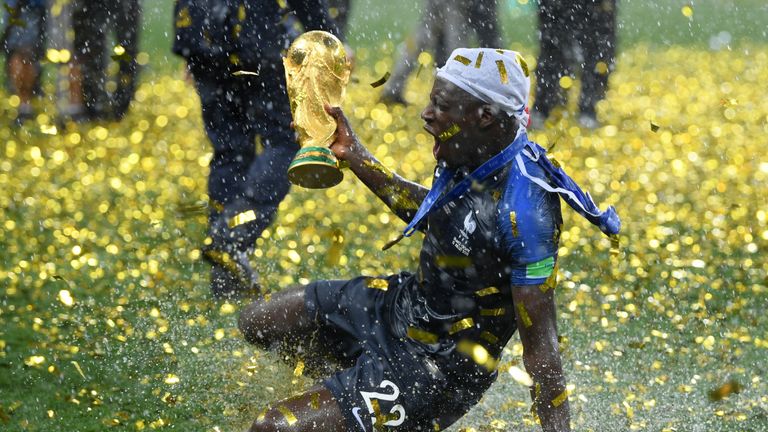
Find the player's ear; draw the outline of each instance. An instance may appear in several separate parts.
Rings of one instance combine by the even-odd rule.
[[[497,122],[497,119],[494,107],[488,104],[483,104],[478,107],[478,123],[479,127],[484,129],[491,126]]]

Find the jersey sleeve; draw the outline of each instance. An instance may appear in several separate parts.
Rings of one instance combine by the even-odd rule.
[[[536,285],[544,283],[553,273],[556,263],[560,231],[562,220],[559,196],[548,192],[521,175],[514,165],[510,172],[498,209],[499,215],[499,238],[509,266],[512,285]],[[541,169],[534,163],[526,163],[526,168],[529,172]]]

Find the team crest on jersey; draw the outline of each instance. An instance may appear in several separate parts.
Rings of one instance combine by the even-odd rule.
[[[477,225],[475,221],[473,220],[472,216],[473,212],[471,210],[467,215],[464,220],[464,232],[465,230],[468,235],[471,235],[475,230]]]
[[[469,237],[473,234],[477,227],[477,223],[473,216],[475,214],[471,209],[467,214],[463,221],[463,226],[459,231],[458,236],[454,236],[452,240],[452,245],[457,248],[459,252],[468,257],[472,249],[469,245]]]

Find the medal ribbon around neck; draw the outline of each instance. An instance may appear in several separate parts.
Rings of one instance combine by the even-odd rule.
[[[528,141],[525,134],[518,132],[517,136],[513,142],[498,154],[488,160],[457,184],[443,196],[443,193],[448,184],[455,176],[455,171],[445,168],[436,178],[435,182],[425,198],[411,221],[404,230],[402,235],[409,238],[417,229],[419,224],[433,211],[442,207],[449,202],[465,193],[471,186],[473,182],[481,182],[498,170],[510,163],[523,148]]]

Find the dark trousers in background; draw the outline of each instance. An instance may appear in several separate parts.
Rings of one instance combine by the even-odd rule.
[[[141,0],[75,0],[72,22],[74,33],[75,59],[81,73],[83,99],[86,111],[90,117],[113,116],[119,119],[126,113],[135,92],[138,64],[136,59],[139,49],[139,30],[141,22]],[[107,89],[107,66],[111,56],[120,65],[114,89]],[[115,44],[121,46],[125,52],[113,52],[114,45],[107,42],[108,34],[114,30]]]
[[[213,239],[213,249],[225,251],[250,251],[263,230],[273,221],[280,203],[287,194],[290,186],[287,176],[287,169],[299,147],[290,128],[291,114],[284,83],[284,72],[281,64],[275,62],[275,68],[262,67],[259,76],[246,76],[234,77],[227,73],[216,74],[201,67],[190,66],[201,101],[204,126],[214,151],[208,182],[208,194],[212,202],[209,220],[209,236]]]
[[[616,0],[539,0],[540,51],[537,63],[536,78],[536,94],[534,110],[546,118],[554,107],[565,103],[566,99],[565,91],[560,87],[559,78],[575,73],[574,66],[582,58],[576,69],[581,69],[581,91],[578,105],[580,113],[594,115],[596,103],[605,97],[609,75],[615,64],[616,34]]]

